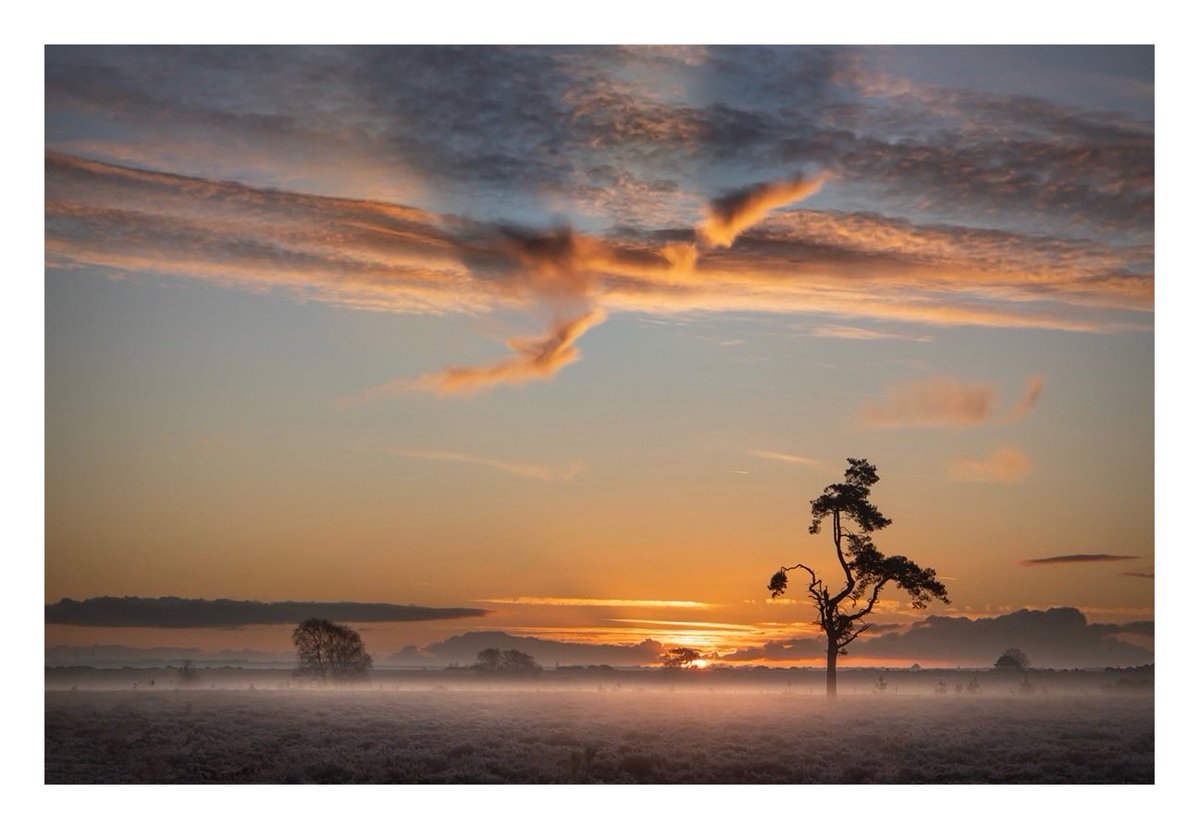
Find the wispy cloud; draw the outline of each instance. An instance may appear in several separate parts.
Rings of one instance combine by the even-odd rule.
[[[501,604],[541,606],[620,607],[669,608],[688,609],[709,609],[719,607],[715,604],[697,601],[677,600],[627,599],[534,596],[519,596],[479,599],[471,601]]]
[[[981,459],[955,458],[946,462],[945,469],[946,477],[952,481],[1012,483],[1023,479],[1033,468],[1032,462],[1024,452],[1016,449],[1002,448]]]
[[[570,481],[586,468],[581,462],[575,462],[564,468],[558,469],[541,464],[500,460],[454,452],[429,449],[391,449],[390,453],[406,457],[434,461],[445,461],[491,467],[513,475],[545,481]]]
[[[1019,564],[1023,566],[1039,566],[1044,565],[1102,563],[1140,559],[1138,556],[1101,554],[1069,554],[1049,557],[1020,560]]]
[[[623,618],[612,618],[609,622],[625,623],[639,625],[657,625],[688,628],[695,628],[732,631],[750,631],[755,632],[761,629],[757,626],[740,624],[705,622],[649,619]]]
[[[746,224],[790,194],[804,193],[814,182],[753,187],[717,205],[710,221],[727,234],[741,234],[735,247],[697,247],[687,226],[655,230],[619,228],[600,236],[564,227],[533,231],[369,199],[337,198],[135,168],[56,153],[46,153],[46,261],[49,269],[92,268],[190,279],[356,308],[439,315],[519,310],[552,317],[542,336],[511,339],[512,356],[484,366],[458,366],[380,385],[342,400],[347,404],[419,389],[457,396],[492,386],[548,379],[580,356],[574,342],[608,312],[674,313],[764,311],[938,326],[1032,327],[1072,331],[1108,331],[1149,327],[1153,300],[1153,277],[1143,270],[1153,251],[1145,246],[1128,248],[953,226],[922,226],[872,215],[795,210],[776,213],[756,227]],[[954,390],[944,384],[901,403],[898,414],[883,406],[872,420],[883,425],[900,417],[943,423],[946,415],[925,405],[929,395],[954,398],[950,423],[972,422],[972,411],[995,405],[984,389]],[[821,335],[880,339],[893,333],[868,326],[832,323],[813,329]],[[1037,398],[1032,391],[1011,417],[1023,415]]]
[[[995,419],[996,393],[994,384],[982,382],[965,382],[949,376],[934,376],[924,379],[897,383],[887,389],[882,402],[868,404],[863,411],[866,422],[872,426],[884,428],[905,427],[935,427],[939,426],[972,427]],[[1005,418],[1010,421],[1023,417],[1030,412],[1041,393],[1043,382],[1041,377],[1032,377],[1027,380],[1027,390],[1021,401],[1014,405]]]
[[[801,327],[798,329],[805,335],[813,337],[839,339],[872,341],[877,340],[903,340],[917,342],[931,342],[934,338],[930,335],[924,335],[904,334],[895,332],[852,326],[830,324]]]
[[[46,159],[46,254],[49,267],[85,266],[195,278],[254,291],[276,291],[338,305],[414,313],[481,313],[504,308],[526,309],[569,301],[612,310],[655,312],[702,311],[773,311],[865,318],[940,326],[1033,327],[1085,331],[1110,330],[1150,323],[1099,316],[1099,310],[1150,311],[1153,302],[1152,277],[1129,271],[1153,252],[942,226],[929,228],[863,215],[799,211],[782,215],[743,239],[735,249],[698,251],[678,228],[651,235],[628,232],[598,238],[564,228],[536,233],[383,202],[328,197],[150,171],[48,152]]]
[[[742,232],[760,221],[772,210],[804,199],[818,192],[829,177],[824,174],[814,178],[799,176],[780,182],[759,183],[715,199],[709,204],[707,217],[697,226],[698,235],[710,245],[729,248]]]
[[[481,366],[454,366],[410,380],[391,381],[342,399],[343,403],[354,404],[414,391],[432,391],[441,395],[470,395],[489,387],[503,384],[515,385],[537,380],[549,380],[563,367],[577,361],[580,355],[574,343],[587,330],[603,321],[606,316],[602,310],[593,309],[578,317],[554,324],[542,337],[513,337],[505,344],[514,353],[512,357]]]
[[[929,426],[975,426],[991,418],[995,403],[995,391],[992,384],[963,382],[949,376],[937,376],[926,379],[895,384],[889,388],[882,402],[869,404],[864,411],[870,425],[880,427]]]
[[[1141,578],[1154,579],[1154,573],[1153,569],[1144,569],[1146,570],[1130,571],[1126,571],[1122,573],[1123,576],[1127,576]]]
[[[1044,379],[1040,376],[1030,376],[1026,382],[1026,392],[1023,398],[1013,405],[1006,416],[1008,420],[1019,420],[1027,415],[1038,401],[1044,386]]]
[[[808,457],[766,450],[756,449],[751,449],[746,452],[753,456],[764,459],[804,465],[808,466],[819,467],[825,466],[822,462]]]

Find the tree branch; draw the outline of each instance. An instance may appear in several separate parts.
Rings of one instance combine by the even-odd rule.
[[[865,624],[856,630],[848,637],[844,639],[839,639],[838,644],[838,648],[840,649],[844,648],[854,641],[863,632],[870,629],[873,625],[869,624]]]
[[[855,583],[855,578],[842,550],[841,542],[844,535],[841,524],[841,512],[838,508],[833,513],[833,535],[836,555],[845,575],[846,585],[831,600],[832,605],[836,607],[843,600],[852,593]]]
[[[875,605],[880,593],[882,589],[888,582],[892,581],[892,577],[887,577],[875,584],[870,598],[866,606],[858,612],[846,616],[851,622],[855,621],[870,613]]]

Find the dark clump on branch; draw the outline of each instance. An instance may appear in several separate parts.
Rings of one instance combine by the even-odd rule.
[[[921,567],[905,556],[886,556],[877,549],[870,534],[892,524],[869,499],[871,487],[879,481],[875,466],[862,459],[849,458],[843,482],[828,485],[819,496],[811,501],[812,520],[808,530],[812,534],[819,534],[826,519],[830,521],[835,552],[843,575],[843,583],[836,591],[817,578],[815,571],[804,563],[782,567],[772,575],[768,587],[773,598],[781,595],[788,589],[788,572],[802,568],[810,577],[807,591],[817,610],[816,623],[827,637],[827,692],[836,695],[836,659],[870,625],[861,620],[873,611],[884,587],[893,583],[908,594],[914,608],[924,608],[935,599],[948,602],[947,592],[933,569]]]

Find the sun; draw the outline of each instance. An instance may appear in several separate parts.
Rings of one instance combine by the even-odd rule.
[[[709,661],[702,659],[698,659],[692,662],[692,667],[700,669],[707,667]]]

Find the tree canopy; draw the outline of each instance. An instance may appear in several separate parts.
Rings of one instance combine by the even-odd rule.
[[[346,681],[365,678],[372,666],[372,658],[366,651],[359,634],[351,628],[323,619],[312,618],[300,623],[293,631],[292,639],[297,651],[298,665],[296,672],[299,676],[328,680]]]
[[[702,656],[700,652],[694,649],[685,647],[677,647],[669,650],[662,655],[660,659],[665,668],[688,668],[693,666]]]
[[[827,485],[820,495],[811,501],[810,534],[819,534],[827,519],[831,527],[833,544],[841,575],[841,587],[835,587],[818,578],[814,569],[803,563],[782,567],[772,575],[768,587],[773,598],[781,596],[789,587],[788,572],[803,569],[809,576],[807,592],[817,611],[816,625],[821,628],[827,639],[827,692],[836,695],[836,659],[870,625],[861,620],[873,611],[884,588],[892,583],[907,593],[914,608],[924,608],[933,600],[949,601],[945,587],[931,568],[923,568],[903,555],[885,556],[875,545],[870,534],[892,524],[869,499],[872,488],[879,480],[876,468],[865,459],[848,458],[843,481]]]

